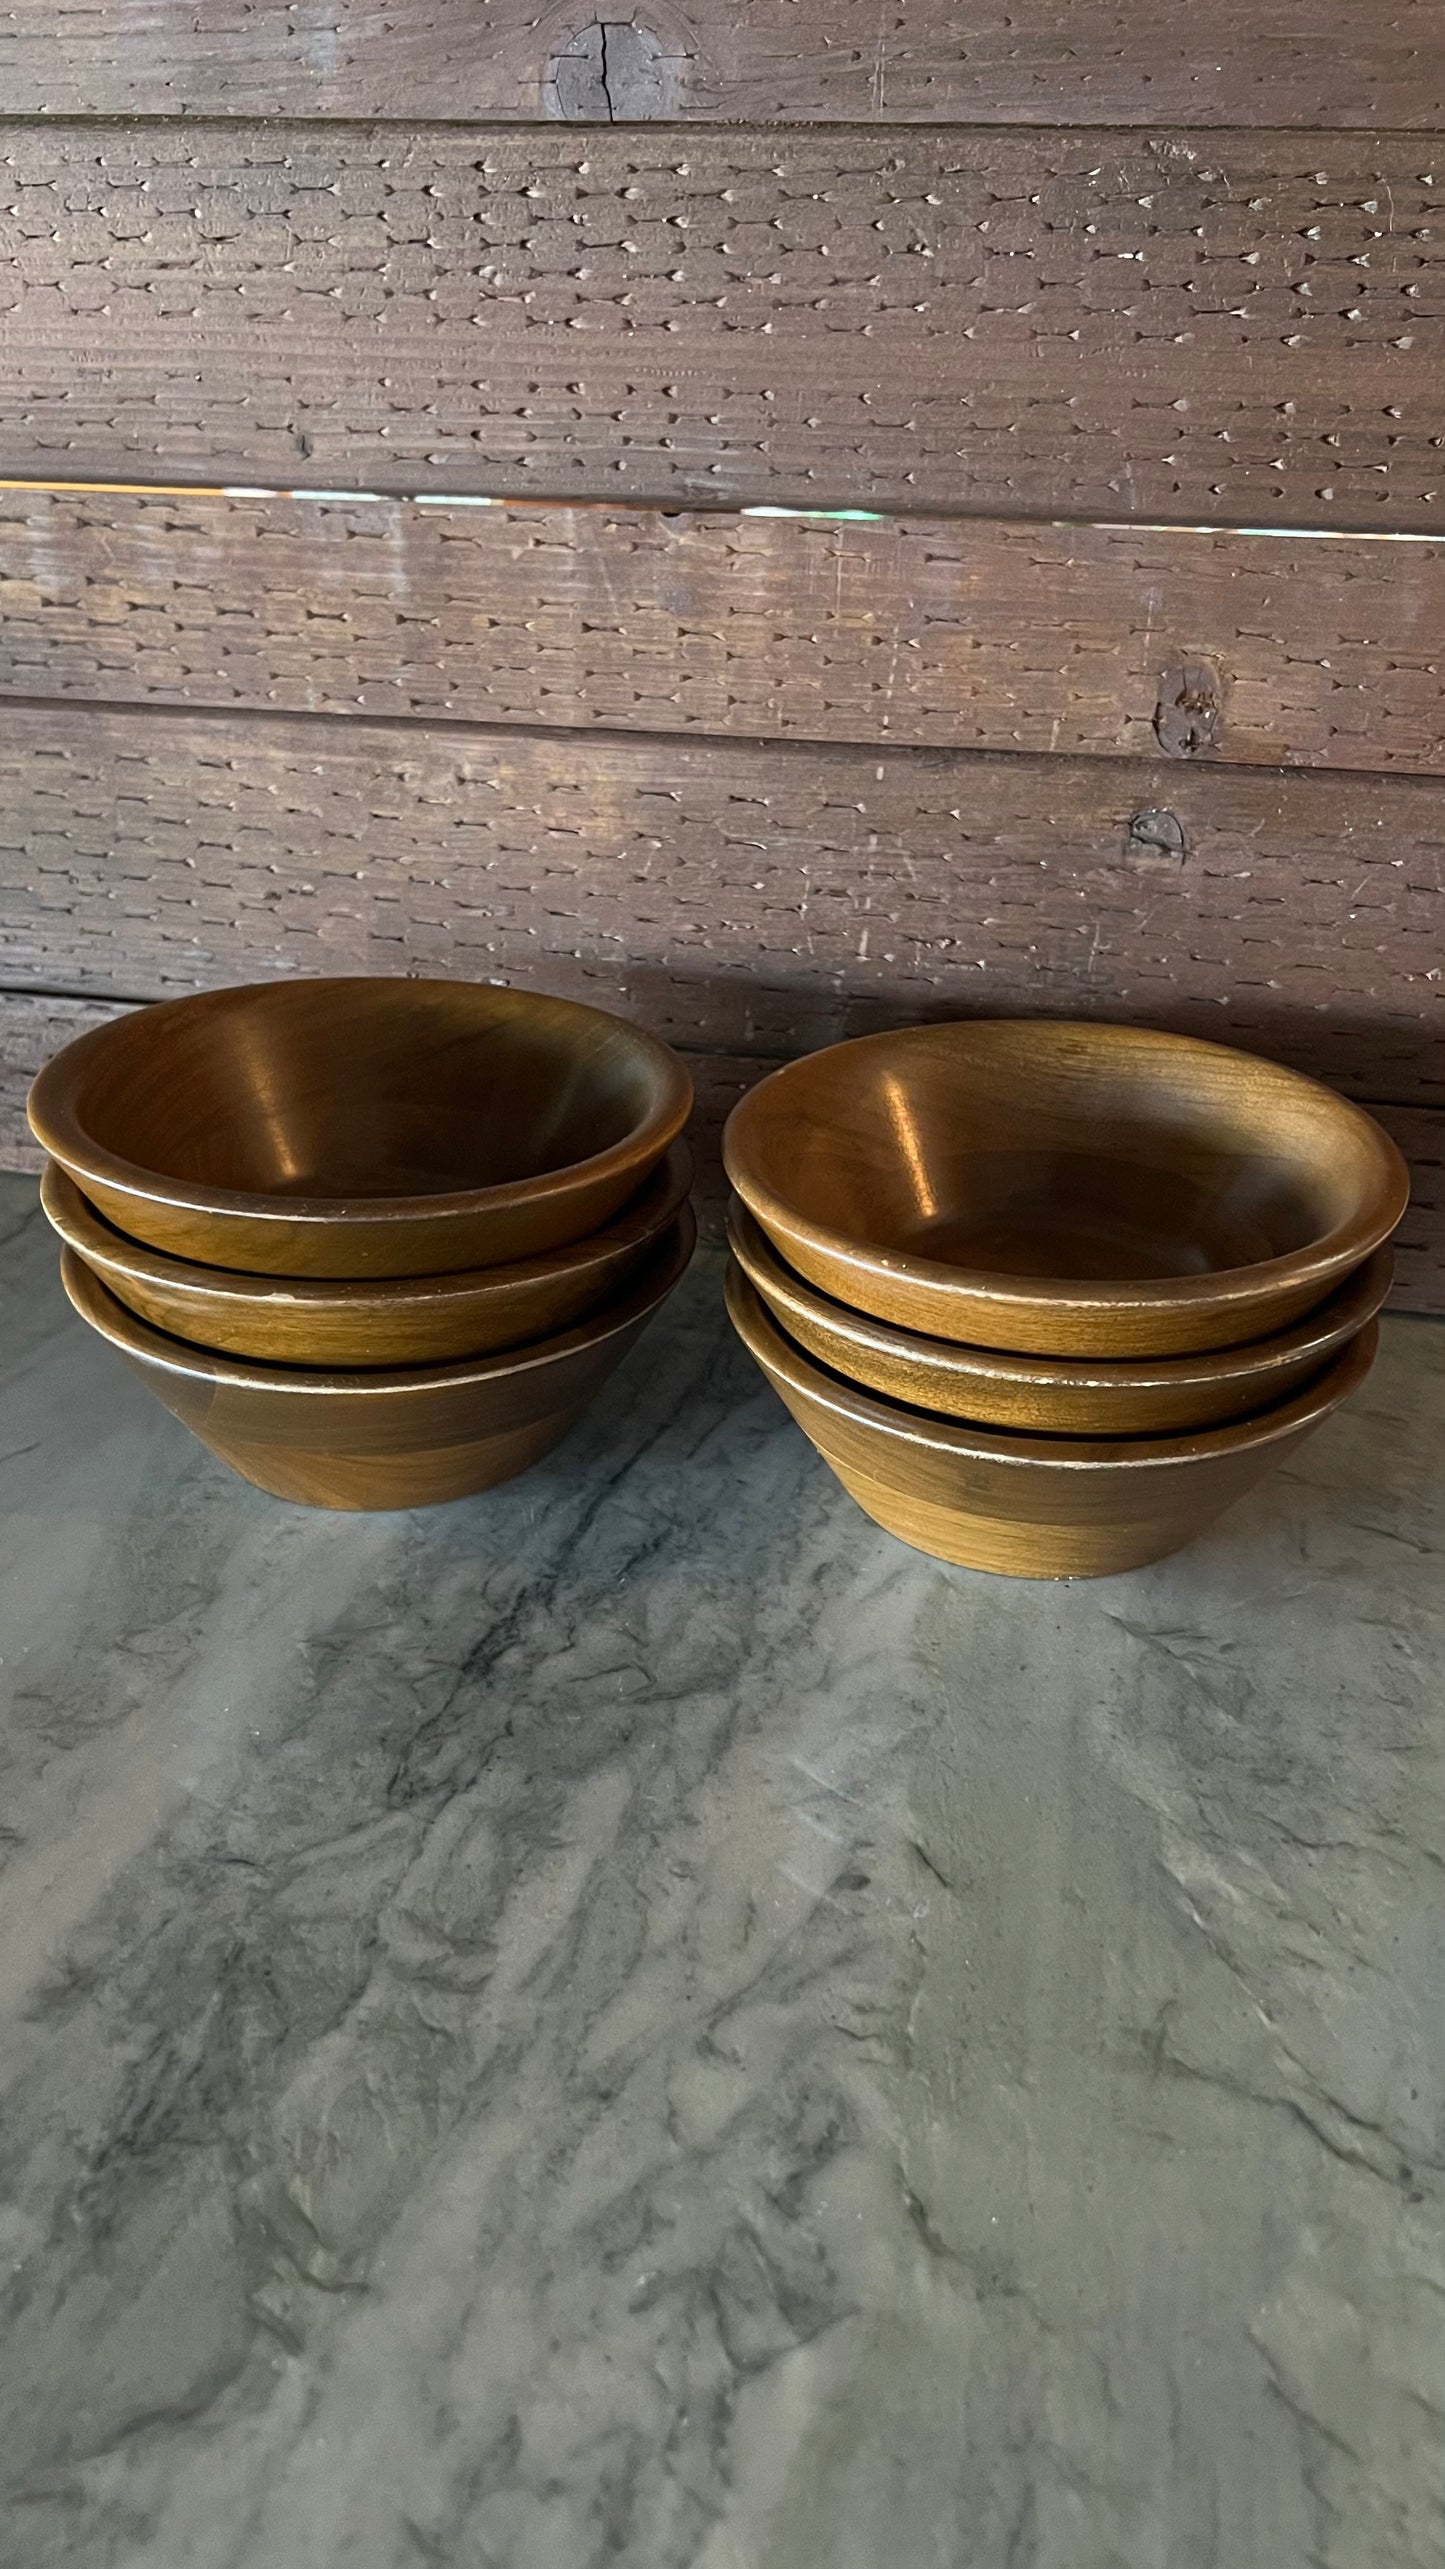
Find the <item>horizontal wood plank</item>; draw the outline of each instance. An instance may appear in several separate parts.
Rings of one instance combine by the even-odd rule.
[[[1437,1109],[1375,1108],[1412,1165],[1412,1201],[1396,1240],[1396,1283],[1391,1306],[1400,1311],[1445,1314],[1445,1113]],[[24,1118],[25,1093],[42,1063],[74,1037],[120,1012],[114,1003],[43,1000],[0,989],[0,1169],[39,1171],[43,1159]],[[697,1172],[695,1200],[705,1236],[720,1237],[727,1189],[720,1158],[721,1131],[729,1112],[746,1090],[777,1064],[773,1060],[697,1052],[688,1057],[697,1096],[690,1132]]]
[[[0,92],[12,112],[362,116],[627,117],[1007,121],[1183,122],[1425,126],[1445,121],[1445,32],[1437,0],[1393,0],[1389,9],[1362,13],[1357,0],[1217,0],[1207,12],[1185,0],[1155,0],[1147,16],[1117,0],[973,0],[966,13],[948,0],[734,0],[725,8],[623,0],[603,42],[586,5],[540,10],[534,0],[488,0],[485,9],[448,7],[434,0],[316,0],[281,10],[264,0],[234,0],[221,12],[189,0],[21,0],[0,13]]]
[[[981,1010],[1113,1014],[1254,1046],[1368,1096],[1445,1104],[1444,785],[1426,780],[1315,776],[1245,768],[779,746],[15,706],[0,733],[0,982],[141,999],[268,973],[405,969],[515,978],[624,1005],[694,1048],[782,1055],[905,1018]]]
[[[483,509],[390,502],[348,505],[214,496],[0,492],[0,691],[88,700],[631,728],[1071,754],[1198,757],[1428,772],[1445,769],[1445,547],[976,520],[837,521],[521,504]]]
[[[1445,166],[1426,137],[1304,133],[778,130],[440,128],[46,123],[0,127],[0,464],[25,476],[987,509],[1005,513],[1433,531],[1445,525],[1439,386],[1445,349]]]

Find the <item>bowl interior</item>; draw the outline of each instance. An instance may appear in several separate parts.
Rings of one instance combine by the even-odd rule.
[[[478,984],[357,979],[224,991],[136,1015],[112,1026],[78,1071],[71,1111],[89,1141],[114,1158],[173,1182],[254,1196],[341,1199],[454,1195],[516,1183],[583,1162],[623,1142],[662,1103],[662,1057],[627,1025],[596,1010]]]
[[[1120,1283],[1211,1274],[1286,1256],[1323,1238],[1354,1216],[1378,1179],[1374,1130],[1358,1112],[1314,1083],[1243,1054],[1121,1027],[983,1021],[863,1039],[793,1065],[744,1100],[732,1161],[735,1183],[759,1182],[766,1196],[814,1228],[879,1252],[1006,1278]]]

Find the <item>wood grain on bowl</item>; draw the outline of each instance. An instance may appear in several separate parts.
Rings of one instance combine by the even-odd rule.
[[[1298,1446],[1364,1381],[1377,1353],[1378,1322],[1369,1322],[1306,1391],[1246,1421],[1174,1438],[1076,1440],[989,1432],[926,1416],[861,1391],[818,1366],[784,1336],[736,1262],[727,1277],[728,1308],[741,1337],[829,1467],[871,1517],[914,1548],[963,1566],[1020,1577],[1053,1578],[1106,1575],[1145,1565],[1181,1548]]]
[[[246,985],[142,1009],[83,1036],[45,1066],[31,1092],[29,1114],[36,1137],[115,1227],[170,1255],[241,1271],[339,1278],[452,1272],[533,1257],[581,1237],[616,1215],[681,1132],[693,1099],[688,1073],[669,1047],[602,1008],[481,983],[369,976]]]
[[[731,1182],[788,1264],[834,1299],[925,1335],[1018,1352],[1123,1358],[1231,1346],[1286,1327],[1322,1300],[1394,1230],[1408,1202],[1409,1177],[1395,1144],[1366,1111],[1303,1076],[1230,1048],[1105,1022],[980,1018],[861,1038],[784,1066],[746,1096],[728,1121],[723,1154]]]
[[[277,1496],[318,1506],[360,1510],[420,1507],[467,1496],[513,1477],[545,1453],[576,1420],[682,1276],[696,1241],[695,1220],[685,1205],[639,1271],[609,1303],[578,1326],[527,1348],[455,1364],[366,1374],[285,1368],[226,1358],[190,1347],[149,1327],[125,1307],[69,1247],[61,1252],[66,1293],[81,1317],[114,1345],[167,1408],[238,1474]]]
[[[1295,1326],[1234,1348],[1133,1361],[1031,1357],[957,1344],[891,1326],[824,1296],[785,1265],[739,1198],[734,1198],[726,1221],[732,1253],[785,1336],[831,1371],[884,1398],[942,1416],[1039,1435],[1124,1437],[1179,1433],[1250,1416],[1302,1390],[1379,1311],[1391,1287],[1394,1260],[1388,1247],[1379,1249],[1327,1300]]]
[[[217,1352],[303,1366],[388,1367],[428,1364],[505,1350],[559,1332],[617,1292],[679,1210],[691,1184],[692,1163],[687,1144],[678,1141],[617,1217],[579,1241],[522,1262],[439,1276],[341,1280],[266,1277],[206,1267],[166,1256],[126,1238],[98,1214],[59,1165],[50,1162],[42,1179],[41,1200],[53,1228],[122,1303],[153,1327]]]

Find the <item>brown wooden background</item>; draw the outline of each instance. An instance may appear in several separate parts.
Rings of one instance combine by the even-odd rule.
[[[609,17],[529,1],[21,0],[0,21],[0,1154],[24,1163],[23,1085],[49,1048],[106,1010],[254,973],[405,968],[515,977],[628,1006],[690,1052],[712,1125],[758,1070],[800,1048],[911,1015],[994,1009],[1110,1013],[1238,1040],[1315,1071],[1377,1107],[1415,1163],[1402,1299],[1445,1309],[1445,724],[1445,9],[1409,0],[1363,18],[1354,0],[977,0],[746,0],[691,14],[660,0]]]

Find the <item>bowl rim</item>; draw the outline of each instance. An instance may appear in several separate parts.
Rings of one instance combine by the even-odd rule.
[[[647,1316],[682,1279],[696,1247],[697,1227],[691,1204],[684,1200],[638,1274],[627,1280],[619,1293],[570,1329],[494,1355],[408,1368],[305,1369],[225,1356],[159,1331],[130,1311],[71,1247],[62,1247],[60,1277],[73,1309],[100,1335],[142,1366],[221,1388],[311,1397],[349,1398],[408,1397],[431,1390],[457,1389],[544,1368],[605,1342]]]
[[[70,1172],[59,1161],[49,1160],[41,1176],[40,1201],[53,1230],[103,1280],[112,1272],[179,1296],[256,1308],[279,1306],[301,1313],[391,1313],[469,1299],[481,1294],[518,1292],[607,1263],[663,1234],[693,1185],[694,1168],[689,1144],[679,1138],[611,1222],[569,1244],[524,1260],[430,1276],[337,1279],[256,1275],[184,1259],[129,1238],[91,1204]]]
[[[27,1117],[37,1141],[83,1185],[86,1179],[116,1194],[189,1212],[295,1227],[322,1227],[335,1224],[402,1225],[424,1219],[467,1218],[565,1196],[666,1149],[682,1130],[693,1105],[692,1079],[676,1050],[629,1019],[591,1003],[473,978],[395,974],[315,975],[233,984],[168,1000],[140,1003],[72,1040],[43,1065],[27,1093]],[[398,1196],[286,1196],[214,1187],[153,1172],[93,1141],[79,1121],[74,1094],[85,1065],[113,1039],[117,1028],[162,1010],[204,1012],[258,996],[281,1003],[289,993],[359,987],[422,991],[474,989],[515,1005],[520,1014],[534,1000],[622,1031],[659,1076],[659,1095],[647,1115],[616,1143],[558,1169],[488,1187]]]
[[[1220,1459],[1275,1442],[1324,1417],[1364,1382],[1374,1361],[1379,1335],[1379,1321],[1369,1320],[1313,1382],[1290,1399],[1223,1426],[1172,1436],[1122,1439],[1027,1436],[998,1429],[982,1430],[907,1408],[862,1391],[829,1373],[784,1336],[738,1262],[730,1260],[725,1290],[729,1314],[745,1345],[766,1374],[785,1383],[811,1403],[894,1441],[968,1461],[980,1461],[1031,1469],[1045,1466],[1084,1474],[1128,1467],[1163,1469]]]
[[[1181,1390],[1258,1379],[1267,1398],[1268,1375],[1318,1351],[1321,1361],[1374,1318],[1389,1293],[1394,1275],[1394,1255],[1388,1244],[1375,1249],[1324,1302],[1289,1327],[1227,1348],[1131,1359],[1073,1356],[1054,1358],[980,1347],[925,1335],[845,1305],[794,1274],[779,1255],[754,1214],[735,1194],[727,1210],[727,1233],[730,1249],[776,1321],[776,1305],[791,1307],[848,1343],[967,1380],[1048,1392]]]
[[[1120,1314],[1203,1307],[1220,1309],[1331,1280],[1359,1263],[1394,1232],[1410,1201],[1410,1172],[1395,1142],[1368,1110],[1311,1076],[1239,1047],[1113,1020],[1019,1016],[944,1019],[855,1038],[800,1056],[760,1080],[733,1108],[723,1132],[722,1155],[728,1180],[769,1234],[799,1241],[815,1254],[864,1277],[921,1288],[940,1301],[972,1299],[1002,1311]],[[1355,1129],[1377,1163],[1378,1177],[1371,1203],[1316,1241],[1268,1260],[1198,1275],[1106,1282],[1046,1277],[1012,1280],[1000,1274],[870,1246],[808,1219],[750,1170],[742,1157],[756,1100],[833,1053],[922,1041],[982,1026],[1028,1027],[1050,1042],[1062,1036],[1138,1052],[1190,1051],[1227,1059],[1326,1101],[1332,1114]]]

